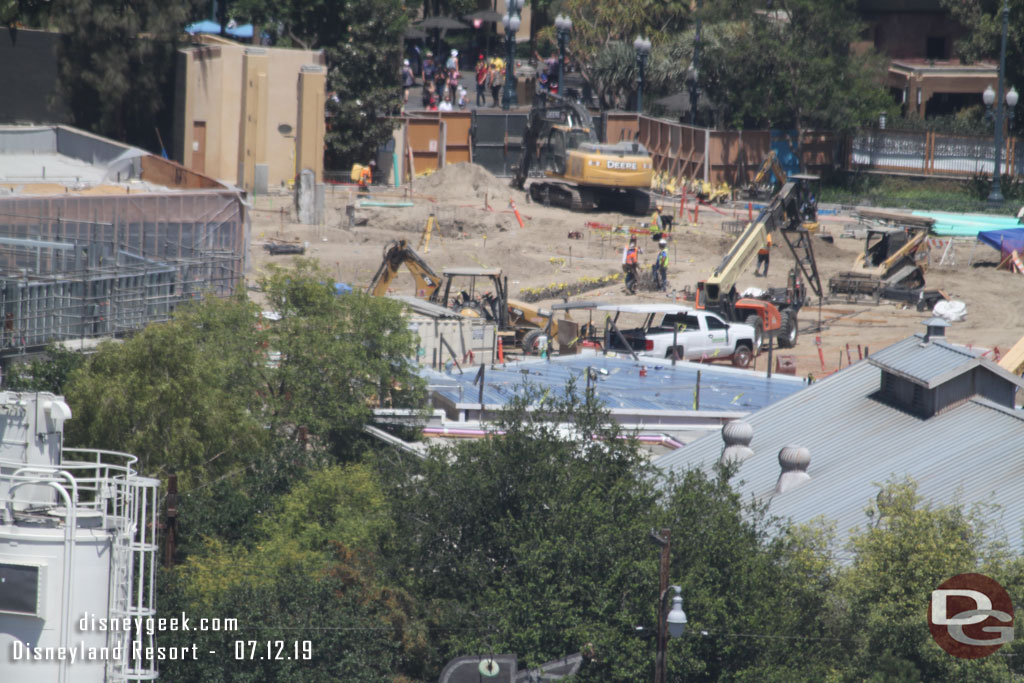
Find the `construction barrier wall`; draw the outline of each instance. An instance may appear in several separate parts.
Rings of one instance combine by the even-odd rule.
[[[247,217],[239,194],[229,191],[201,191],[153,194],[111,194],[110,186],[97,188],[94,196],[62,195],[0,197],[0,318],[3,322],[1,352],[20,352],[57,340],[115,335],[169,318],[177,304],[208,294],[230,296],[242,282],[247,248]]]

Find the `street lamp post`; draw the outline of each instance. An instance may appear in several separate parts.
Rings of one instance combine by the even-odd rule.
[[[643,97],[644,71],[647,59],[651,49],[651,41],[639,36],[637,36],[633,43],[637,58],[638,76],[637,109],[638,114],[643,112]]]
[[[564,96],[563,82],[565,55],[566,48],[572,27],[572,21],[570,17],[559,14],[555,20],[559,52],[558,87],[558,95]]]
[[[695,34],[692,61],[687,71],[686,78],[689,85],[690,93],[690,126],[696,126],[696,117],[699,94],[699,71],[700,51],[702,20],[702,0],[697,0],[696,9]]]
[[[659,574],[658,626],[657,633],[657,646],[654,683],[665,683],[667,675],[666,657],[667,641],[668,637],[678,638],[682,636],[687,619],[682,607],[681,587],[677,586],[670,587],[675,591],[672,608],[667,614],[665,610],[669,589],[668,581],[670,561],[671,543],[671,530],[663,529],[658,533],[651,531],[651,539],[661,547]]]
[[[1003,99],[1004,87],[1006,48],[1009,10],[1008,1],[1004,0],[1002,11],[1002,28],[999,69],[998,74],[998,91],[1000,95],[997,101],[996,94],[989,85],[983,94],[983,100],[990,109],[995,99],[996,108],[994,140],[994,164],[991,190],[988,199],[988,203],[993,206],[1001,206],[1004,200],[1001,190],[1002,141],[1004,121]],[[1007,105],[1013,108],[1017,101],[1017,94],[1014,89],[1005,95]]]
[[[521,23],[519,12],[524,5],[525,0],[508,0],[508,12],[503,16],[502,20],[505,31],[506,55],[506,73],[502,101],[502,109],[507,110],[518,104],[515,83],[515,35],[519,28]]]

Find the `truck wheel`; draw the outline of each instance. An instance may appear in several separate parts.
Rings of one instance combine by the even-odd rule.
[[[756,350],[761,350],[763,341],[764,341],[763,320],[756,314],[752,314],[747,316],[744,323],[754,328],[754,341],[753,348]]]
[[[798,323],[796,313],[791,310],[784,310],[781,315],[781,322],[777,337],[779,348],[792,348],[796,345],[798,334]]]
[[[740,368],[745,368],[749,366],[752,358],[752,354],[750,348],[746,346],[738,346],[733,354],[732,361],[733,366]]]
[[[536,329],[528,331],[522,338],[521,344],[524,355],[535,355],[538,351],[538,340],[543,334],[543,330]]]
[[[677,353],[679,361],[685,360],[684,348],[681,346],[677,346],[675,347],[670,347],[666,354],[666,359],[671,360],[675,357]],[[675,348],[676,354],[672,353]]]

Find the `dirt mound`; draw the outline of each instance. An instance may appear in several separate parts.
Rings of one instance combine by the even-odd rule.
[[[499,179],[481,166],[470,163],[458,163],[448,165],[421,179],[414,180],[414,189],[416,194],[428,195],[440,202],[457,202],[468,199],[483,199],[486,195],[494,203],[509,196],[512,191],[507,180]]]

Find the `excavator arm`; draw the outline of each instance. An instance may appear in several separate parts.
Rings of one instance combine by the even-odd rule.
[[[527,126],[523,135],[519,161],[515,168],[511,184],[513,188],[523,190],[537,151],[537,143],[546,133],[549,127],[554,124],[563,124],[572,129],[588,130],[590,141],[597,142],[592,117],[583,106],[570,99],[549,93],[537,99],[529,115]]]
[[[777,153],[772,149],[763,161],[754,178],[753,183],[753,187],[758,187],[768,181],[769,173],[773,173],[780,184],[784,185],[789,180],[786,173],[779,162]]]
[[[412,248],[405,240],[398,240],[390,243],[385,247],[383,259],[379,268],[367,290],[370,295],[383,296],[398,273],[403,264],[408,268],[416,283],[417,294],[428,298],[441,285],[441,279]]]

